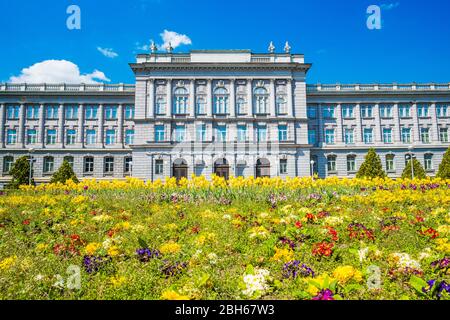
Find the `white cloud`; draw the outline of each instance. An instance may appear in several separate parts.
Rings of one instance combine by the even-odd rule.
[[[111,48],[107,48],[97,47],[97,50],[101,53],[106,57],[111,58],[115,58],[119,55]]]
[[[158,46],[159,49],[165,49],[169,44],[170,41],[171,45],[174,49],[181,45],[191,45],[192,43],[191,39],[186,35],[177,33],[177,32],[166,30],[164,30],[164,32],[160,34],[161,37],[164,42],[163,44],[159,45]]]
[[[21,74],[17,76],[12,76],[8,81],[12,83],[66,83],[70,84],[83,83],[90,84],[99,83],[99,81],[104,81],[108,82],[110,81],[103,72],[95,69],[92,73],[86,74],[81,74],[78,66],[72,62],[64,60],[47,60],[35,64],[27,68],[22,69]]]
[[[386,10],[391,10],[398,7],[401,4],[398,2],[393,3],[383,4],[379,7],[381,7],[381,9]]]

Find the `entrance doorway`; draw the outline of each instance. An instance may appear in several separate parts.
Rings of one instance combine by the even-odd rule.
[[[269,160],[265,158],[260,158],[262,159],[258,159],[256,163],[256,178],[269,177],[270,177],[270,164]]]
[[[188,176],[188,166],[186,160],[179,158],[181,159],[176,159],[173,164],[173,169],[172,176],[176,178],[177,182],[178,181],[184,177],[185,178],[189,177]]]
[[[229,178],[229,166],[228,162],[225,158],[221,158],[221,159],[216,160],[214,164],[214,172],[217,176],[225,178],[227,181]]]

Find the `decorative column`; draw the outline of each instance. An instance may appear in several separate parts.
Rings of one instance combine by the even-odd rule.
[[[98,127],[98,142],[103,148],[104,144],[104,105],[100,103],[99,108]]]
[[[439,129],[437,115],[436,105],[434,102],[430,107],[430,114],[432,122],[432,135],[431,139],[433,143],[439,143]]]
[[[1,103],[3,104],[0,104],[0,148],[4,148],[5,146],[5,140],[4,136],[5,128],[5,104]]]
[[[325,141],[324,136],[324,130],[323,113],[323,109],[322,104],[318,104],[318,108],[317,112],[318,116],[318,126],[316,134],[317,138],[317,143],[320,145],[324,144]]]
[[[394,138],[394,142],[399,143],[401,142],[401,130],[400,125],[399,112],[398,103],[395,103],[393,107],[393,116],[395,125],[394,132],[395,130]]]
[[[189,113],[190,117],[194,118],[195,116],[195,79],[191,79],[190,81],[189,100]]]
[[[45,146],[45,105],[43,104],[40,105],[39,114],[39,142],[43,149]]]
[[[230,105],[229,103],[230,108],[229,113],[231,118],[234,118],[236,115],[236,108],[235,87],[235,79],[231,79],[230,82]]]
[[[293,117],[293,92],[292,79],[288,79],[287,82],[287,112],[288,112],[287,116],[289,117]]]
[[[342,121],[342,111],[341,104],[337,104],[336,107],[336,122],[337,126],[336,139],[336,143],[339,144],[345,142],[345,138],[343,137],[344,133]]]
[[[275,81],[276,80],[272,79],[270,81],[270,116],[272,117],[276,117],[277,113],[276,106],[276,90]]]
[[[248,101],[247,106],[248,104],[248,109],[247,113],[249,116],[253,116],[253,100],[252,83],[252,79],[247,79],[247,99]]]
[[[374,142],[377,143],[383,143],[382,133],[381,124],[381,119],[379,109],[379,104],[375,104],[374,107],[373,114],[375,121],[375,137]]]
[[[155,96],[154,81],[153,79],[149,79],[148,82],[148,94],[149,96],[147,102],[147,117],[150,118],[154,118],[155,110],[154,105],[155,107]]]
[[[79,142],[81,147],[84,147],[84,106],[83,104],[79,104],[78,117],[78,142]]]
[[[213,112],[212,98],[212,79],[207,79],[207,89],[206,87],[207,95],[207,113],[207,117],[211,117]]]
[[[60,144],[61,142],[61,146],[63,149],[65,145],[64,136],[64,115],[65,117],[64,110],[64,104],[60,104],[59,106],[58,115],[58,132],[57,130],[58,136],[58,140]]]
[[[23,149],[25,146],[25,140],[24,136],[25,126],[25,105],[23,104],[20,105],[19,124],[19,133],[18,142]]]
[[[118,124],[118,144],[119,144],[123,146],[123,142],[124,126],[124,111],[123,104],[119,104]],[[149,103],[152,104],[152,102]]]
[[[354,112],[356,123],[356,133],[354,139],[355,137],[355,143],[363,143],[363,138],[361,118],[360,104],[358,102],[355,106],[355,110]]]
[[[167,79],[167,83],[166,87],[167,91],[166,90],[167,100],[167,108],[166,113],[168,117],[171,117],[172,115],[172,79]]]
[[[419,122],[417,112],[417,105],[415,102],[412,106],[411,114],[413,119],[414,128],[413,137],[413,144],[415,143],[419,143],[420,141],[420,135]]]

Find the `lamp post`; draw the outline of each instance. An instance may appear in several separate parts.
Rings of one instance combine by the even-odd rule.
[[[413,150],[414,148],[411,144],[408,148],[409,152],[409,154],[411,165],[411,176],[413,180],[414,178],[414,169],[413,154]]]
[[[314,167],[315,161],[313,160],[311,160],[310,163],[311,176],[313,179],[314,175]]]
[[[32,171],[34,159],[32,155],[33,154],[35,150],[34,148],[31,148],[27,151],[29,151],[29,163],[30,161],[29,170],[29,185],[31,185],[32,177]]]

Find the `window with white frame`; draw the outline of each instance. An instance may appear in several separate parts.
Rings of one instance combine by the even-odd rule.
[[[325,129],[325,143],[330,145],[335,144],[335,130],[333,129]]]
[[[105,144],[108,145],[112,145],[116,143],[116,131],[113,129],[107,129],[106,131]]]
[[[258,125],[256,128],[256,134],[257,142],[263,142],[267,141],[267,127],[264,125]]]
[[[387,156],[386,154],[386,158],[385,162],[386,166],[386,170],[387,172],[391,172],[395,171],[395,156],[392,154],[388,154]]]
[[[65,118],[68,120],[74,120],[78,119],[78,112],[79,106],[77,105],[65,105]]]
[[[285,96],[283,95],[278,95],[276,99],[276,102],[277,114],[282,115],[284,115],[288,113],[287,106],[287,100]]]
[[[228,92],[225,88],[221,87],[214,89],[214,110],[215,114],[221,115],[229,113],[228,112]]]
[[[429,115],[429,104],[418,104],[417,107],[417,113],[418,117],[428,117]]]
[[[430,129],[428,128],[420,128],[420,132],[421,138],[422,143],[430,143]]]
[[[59,106],[57,105],[47,105],[46,108],[46,119],[58,119],[58,114]]]
[[[34,119],[38,119],[39,117],[39,105],[27,105],[26,114],[27,119],[31,119],[30,120]]]
[[[429,153],[424,155],[424,169],[428,171],[432,171],[433,169],[433,154],[432,154]]]
[[[262,87],[259,87],[254,90],[255,108],[255,113],[263,115],[263,114],[267,114],[268,93],[266,89]]]
[[[182,142],[186,140],[186,127],[183,125],[176,125],[174,129],[175,141],[178,142]]]
[[[324,105],[323,107],[322,105],[323,114],[323,118],[330,119],[334,119],[335,117],[335,108],[337,108],[333,105]]]
[[[198,124],[196,127],[196,137],[197,141],[202,142],[206,141],[206,125],[204,124]]]
[[[14,157],[12,156],[5,156],[3,159],[3,173],[5,174],[9,174],[13,166],[14,162]]]
[[[188,100],[188,93],[187,89],[180,87],[174,91],[174,98],[173,113],[177,115],[182,115],[187,114]]]
[[[227,129],[226,125],[221,125],[216,127],[216,137],[217,141],[221,142],[225,142],[227,138]]]
[[[449,105],[447,104],[437,104],[436,107],[436,111],[437,117],[441,118],[448,117],[450,113],[449,112]]]
[[[327,156],[327,171],[330,172],[336,172],[336,158],[338,158],[334,155],[331,155]]]
[[[130,174],[132,171],[132,157],[125,157],[124,160],[124,173],[126,174]]]
[[[202,115],[206,114],[206,99],[203,97],[199,97],[197,98],[196,109],[197,109],[196,112],[197,114]]]
[[[348,144],[354,144],[354,129],[352,128],[345,128],[344,133],[345,143]]]
[[[54,170],[54,157],[50,156],[45,156],[43,160],[43,172],[46,173],[52,173]]]
[[[403,143],[411,143],[411,128],[403,127],[401,129],[401,139]]]
[[[402,118],[410,118],[411,116],[411,105],[407,104],[400,104],[399,107],[399,117]]]
[[[48,129],[47,132],[46,144],[51,145],[56,144],[57,132],[57,130],[55,129]]]
[[[373,143],[373,129],[371,128],[364,128],[363,131],[363,136],[364,142],[365,144],[369,144]]]
[[[104,160],[104,173],[107,174],[113,174],[114,170],[114,157],[105,157]]]
[[[373,116],[373,111],[374,105],[370,104],[362,104],[360,107],[361,113],[361,117],[364,118],[372,118]]]
[[[239,115],[243,115],[247,113],[246,110],[246,102],[244,98],[240,97],[239,97],[236,102],[237,112]]]
[[[439,134],[440,140],[441,142],[445,142],[445,143],[449,142],[448,128],[440,128],[439,130]]]
[[[163,96],[159,96],[156,98],[155,111],[156,115],[164,115],[166,112],[166,98]]]
[[[74,157],[72,156],[65,156],[63,159],[63,161],[67,161],[67,162],[72,169],[74,166]]]
[[[35,129],[27,129],[27,144],[36,144],[37,142],[37,130]]]
[[[247,141],[247,126],[245,125],[238,125],[237,130],[237,139],[239,142],[243,142]]]
[[[287,174],[287,159],[280,159],[279,166],[280,175],[281,174]]]
[[[96,134],[96,130],[94,129],[87,129],[86,132],[86,144],[89,145],[95,144],[97,139]]]
[[[115,105],[109,105],[105,106],[105,111],[104,109],[105,115],[105,119],[108,120],[113,120],[117,119],[117,111],[118,107]]]
[[[380,117],[383,118],[392,118],[393,116],[393,105],[389,104],[381,104],[379,105],[379,109]]]
[[[6,144],[8,145],[12,145],[17,143],[17,130],[15,129],[8,129],[7,132],[7,139]]]
[[[134,136],[135,132],[134,129],[126,129],[125,134],[125,143],[126,145],[130,145],[134,144]]]
[[[88,173],[89,174],[94,172],[94,157],[90,156],[88,156],[84,158],[83,169],[84,169],[84,173]]]
[[[345,104],[341,106],[342,112],[342,117],[345,119],[349,119],[354,118],[354,105],[351,105]]]
[[[279,140],[280,142],[284,142],[288,140],[288,132],[287,125],[280,125],[278,126]]]
[[[85,119],[88,120],[95,120],[97,119],[98,107],[97,105],[86,105],[85,108]]]
[[[7,113],[7,119],[10,120],[14,120],[19,119],[20,111],[20,105],[7,105],[6,109]]]
[[[347,158],[347,172],[351,173],[356,171],[356,156],[354,155],[348,155]]]
[[[125,120],[133,120],[135,115],[135,110],[134,105],[125,105],[124,110],[125,116]]]
[[[164,169],[163,160],[159,159],[155,160],[155,175],[162,175],[164,171]]]
[[[76,143],[76,130],[74,129],[68,129],[66,132],[66,144],[68,145],[72,145]]]
[[[383,128],[382,130],[383,138],[383,142],[388,144],[392,143],[392,129],[390,128]]]
[[[163,125],[156,125],[155,128],[155,142],[161,142],[165,141],[165,126]]]

